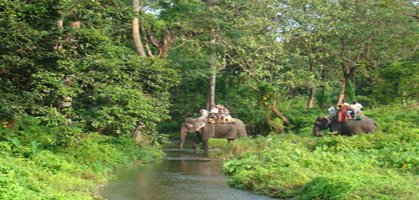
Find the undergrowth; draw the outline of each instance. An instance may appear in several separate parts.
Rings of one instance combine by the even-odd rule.
[[[376,120],[380,127],[376,133],[357,135],[349,137],[343,136],[328,136],[320,138],[312,136],[310,132],[295,134],[284,134],[259,137],[236,141],[232,144],[224,147],[224,157],[231,160],[224,163],[223,167],[226,173],[230,175],[230,185],[239,188],[257,192],[280,198],[307,199],[419,199],[418,193],[419,171],[419,130],[417,119],[419,119],[418,109],[414,107],[409,108],[387,107],[369,111],[368,115]]]
[[[83,133],[74,131],[76,137],[71,138],[74,141],[65,146],[56,144],[60,140],[57,135],[57,129],[39,124],[36,118],[28,117],[19,122],[17,128],[0,128],[0,176],[0,199],[57,199],[68,200],[93,199],[98,197],[95,194],[95,189],[99,184],[104,182],[111,178],[113,170],[118,167],[143,163],[150,162],[161,155],[160,151],[149,147],[141,147],[133,143],[129,137],[113,137],[101,135],[94,133]]]

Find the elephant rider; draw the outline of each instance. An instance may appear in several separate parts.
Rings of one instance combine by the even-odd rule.
[[[342,104],[341,105],[349,106],[350,104],[346,101],[348,100],[342,100]]]
[[[226,123],[230,121],[231,121],[232,117],[231,118],[230,112],[225,106],[221,105],[219,105],[219,116],[220,120],[222,123]]]
[[[212,118],[217,118],[218,117],[219,109],[215,106],[211,108],[209,113],[209,117]]]
[[[202,108],[200,110],[201,116],[198,118],[201,120],[206,119],[208,117],[209,113],[206,109]]]
[[[211,108],[209,113],[208,116],[208,122],[211,123],[215,124],[217,121],[219,113],[219,108],[218,110],[217,106],[215,106]]]
[[[352,115],[352,118],[356,118],[360,114],[361,110],[363,107],[361,104],[355,101],[349,106],[349,109],[348,113],[351,117]]]
[[[347,122],[349,120],[348,111],[349,104],[344,100],[342,103],[343,104],[338,105],[338,107],[339,109],[337,114],[338,118],[338,122]]]
[[[336,114],[336,110],[334,106],[330,106],[328,110],[329,112],[329,116],[334,117]]]

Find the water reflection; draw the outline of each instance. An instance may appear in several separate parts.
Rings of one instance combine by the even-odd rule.
[[[191,151],[169,151],[166,159],[159,163],[142,167],[138,169],[127,170],[118,174],[118,179],[110,183],[101,193],[104,199],[115,200],[194,200],[199,199],[212,200],[244,200],[249,199],[256,200],[269,199],[269,198],[252,194],[247,192],[231,188],[226,184],[227,178],[221,173],[220,162],[207,159],[202,154],[198,154]]]

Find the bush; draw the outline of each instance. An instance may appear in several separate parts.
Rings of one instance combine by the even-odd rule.
[[[220,149],[226,147],[228,142],[226,139],[222,139],[212,138],[210,139],[209,140],[209,148],[218,149]]]
[[[92,199],[92,192],[99,183],[107,180],[114,168],[141,162],[151,162],[163,154],[151,147],[141,147],[134,143],[131,138],[127,136],[113,137],[101,135],[97,133],[82,133],[79,129],[71,127],[73,139],[66,138],[67,145],[63,146],[60,142],[60,135],[65,135],[60,126],[43,125],[43,121],[32,117],[25,117],[18,120],[17,127],[12,129],[0,128],[0,134],[4,137],[0,138],[0,199],[61,199],[65,200]]]
[[[395,108],[389,111],[385,109],[371,110],[369,112],[381,126],[382,131],[372,134],[355,135],[351,137],[343,136],[333,136],[318,138],[309,133],[276,135],[240,140],[225,147],[224,157],[232,159],[224,163],[223,168],[230,177],[229,183],[235,187],[254,191],[281,198],[308,199],[417,199],[419,187],[416,183],[419,179],[418,175],[419,167],[419,136],[415,119],[419,117],[416,109],[412,109],[409,113],[403,114],[402,108]]]

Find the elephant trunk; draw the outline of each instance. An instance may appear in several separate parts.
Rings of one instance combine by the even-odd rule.
[[[316,123],[315,123],[313,127],[313,131],[312,131],[314,135],[319,137],[323,136],[323,133],[319,130],[321,130],[319,125]]]
[[[180,139],[178,147],[181,149],[183,149],[183,147],[185,140],[186,136],[186,132],[187,132],[184,123],[181,127],[180,134]]]

